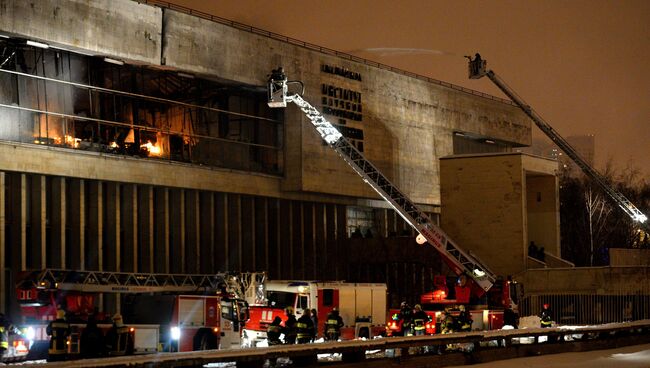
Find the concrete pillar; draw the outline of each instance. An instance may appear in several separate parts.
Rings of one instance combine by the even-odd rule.
[[[241,230],[241,196],[236,194],[226,194],[227,202],[227,219],[226,230],[228,235],[227,244],[228,252],[227,250],[228,260],[227,269],[233,271],[241,271],[242,267]]]
[[[268,198],[264,197],[253,197],[254,221],[254,229],[255,233],[254,237],[255,257],[255,267],[259,270],[269,270],[269,233]]]
[[[30,236],[31,234],[30,244],[27,245],[29,249],[29,253],[27,261],[27,267],[31,269],[42,269],[46,268],[46,183],[46,177],[42,175],[34,175],[30,177],[31,185],[29,185],[30,195],[30,200],[28,204],[30,207]]]
[[[102,182],[96,181],[87,182],[88,192],[86,201],[88,205],[87,211],[88,231],[86,242],[86,267],[90,270],[103,270],[103,234],[104,230],[103,201],[103,186]]]
[[[169,212],[170,208],[169,203],[169,189],[165,188],[155,188],[155,219],[155,236],[156,240],[155,245],[155,272],[170,273],[170,239],[169,216]]]
[[[14,272],[27,270],[27,262],[26,258],[27,254],[26,228],[27,224],[27,180],[25,174],[12,174],[12,181],[9,190],[11,198],[11,210],[12,223],[11,228],[12,240],[10,246],[11,252],[10,263]]]
[[[186,273],[198,273],[200,268],[200,259],[201,255],[200,250],[200,224],[199,220],[200,216],[199,195],[198,191],[194,190],[187,190],[185,193],[185,210],[186,216],[185,237],[185,261],[186,259],[185,270]]]
[[[185,207],[185,192],[181,189],[172,189],[170,193],[170,269],[172,273],[185,273]]]
[[[0,172],[0,313],[5,313],[7,312],[6,308],[8,289],[7,285],[8,283],[5,266],[6,254],[6,245],[5,241],[6,237],[5,228],[6,221],[5,210],[6,203],[5,198],[5,186],[6,181],[4,172]]]
[[[138,194],[137,185],[133,184],[123,184],[121,188],[122,203],[121,204],[120,227],[123,234],[121,241],[121,253],[122,257],[121,266],[121,271],[128,272],[138,272],[138,236],[139,232],[138,225]]]
[[[200,230],[200,273],[212,273],[216,271],[215,266],[215,251],[214,247],[215,243],[215,227],[214,194],[211,192],[207,192],[200,192],[200,196],[199,200],[200,208],[199,224]]]
[[[228,215],[228,196],[224,193],[214,193],[215,238],[215,256],[214,260],[215,268],[219,270],[230,270],[229,263],[229,252]]]
[[[155,230],[154,225],[154,195],[152,186],[140,186],[138,190],[139,203],[137,207],[138,213],[139,234],[138,253],[138,272],[154,272],[154,234]]]
[[[50,225],[51,229],[50,250],[48,258],[48,262],[49,267],[66,269],[66,228],[67,224],[66,209],[67,204],[66,197],[66,179],[61,177],[51,179],[51,212]]]
[[[71,181],[66,189],[66,197],[68,200],[68,204],[66,212],[66,217],[70,223],[72,235],[71,234],[72,243],[67,248],[67,259],[66,264],[72,269],[86,270],[85,257],[85,236],[86,218],[85,214],[86,210],[85,202],[85,184],[84,180],[71,179]]]
[[[110,182],[106,184],[106,202],[105,219],[105,239],[103,259],[104,259],[104,270],[111,271],[122,271],[120,261],[122,259],[121,248],[121,238],[120,234],[121,230],[121,205],[120,201],[121,197],[120,192],[121,189],[118,183]]]
[[[256,258],[255,239],[255,219],[254,198],[251,196],[240,196],[241,205],[240,209],[241,229],[239,233],[241,246],[240,251],[242,255],[241,259],[242,259],[241,269],[244,271],[250,271],[255,269]]]

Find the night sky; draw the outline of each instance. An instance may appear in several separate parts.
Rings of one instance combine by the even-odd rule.
[[[558,132],[565,137],[571,135],[594,134],[596,141],[596,166],[600,171],[609,160],[620,170],[629,167],[640,169],[646,181],[650,181],[650,18],[650,0],[523,0],[477,1],[375,0],[287,1],[221,0],[217,1],[173,0],[175,4],[185,6],[307,42],[345,52],[434,78],[506,98],[487,78],[467,80],[467,65],[463,56],[480,52],[490,68],[499,75]],[[543,133],[534,127],[534,137],[543,137]]]

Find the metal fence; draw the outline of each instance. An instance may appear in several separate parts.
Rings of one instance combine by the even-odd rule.
[[[596,324],[633,321],[645,319],[650,319],[650,293],[638,294],[610,294],[606,295],[586,294],[576,294],[565,293],[561,294],[535,295],[526,296],[520,304],[520,316],[540,315],[543,304],[549,303],[554,321],[561,325],[573,325]]]

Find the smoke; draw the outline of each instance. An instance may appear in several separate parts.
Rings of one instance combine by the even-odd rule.
[[[459,56],[457,54],[445,51],[428,49],[412,48],[367,48],[363,49],[360,49],[348,51],[348,53],[354,54],[355,53],[363,53],[361,52],[374,53],[379,54],[379,56],[388,56],[411,55],[430,55],[453,56]]]

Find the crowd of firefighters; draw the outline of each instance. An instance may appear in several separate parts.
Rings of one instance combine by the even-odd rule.
[[[57,318],[49,323],[45,331],[50,337],[48,352],[48,361],[61,361],[69,359],[72,355],[76,355],[80,358],[96,358],[106,356],[119,356],[131,354],[133,351],[133,336],[128,326],[124,325],[121,314],[117,314],[112,317],[112,325],[105,335],[98,326],[94,315],[90,315],[86,324],[78,338],[77,342],[78,350],[74,349],[69,349],[70,338],[74,331],[70,324],[66,319],[65,312],[60,309],[57,312]]]
[[[125,326],[121,315],[117,314],[112,317],[113,323],[105,336],[99,327],[93,315],[89,316],[87,323],[79,337],[79,348],[77,352],[80,358],[93,358],[105,356],[118,356],[131,354],[133,350],[133,337],[129,328]],[[305,309],[302,315],[297,320],[292,307],[286,307],[285,312],[286,319],[284,321],[277,315],[267,328],[268,346],[284,344],[304,344],[312,342],[318,337],[319,324],[316,309]],[[50,338],[48,353],[48,361],[61,361],[69,358],[70,350],[68,346],[73,329],[67,321],[63,310],[58,310],[56,319],[48,324],[46,331]],[[393,321],[399,322],[401,328],[393,335],[408,336],[425,335],[427,323],[432,322],[432,318],[417,303],[413,308],[403,301],[400,306],[400,311],[392,316]],[[471,331],[472,321],[471,315],[462,305],[453,313],[449,310],[442,311],[437,322],[439,333],[466,332]],[[344,324],[337,308],[333,308],[323,325],[324,337],[326,341],[339,341],[340,331]],[[7,334],[11,332],[20,333],[0,312],[0,357],[8,348]],[[544,304],[540,316],[540,327],[552,327],[552,313],[549,304]],[[504,312],[504,324],[517,328],[519,318],[509,309]]]
[[[297,320],[292,307],[285,307],[285,314],[286,318],[284,322],[278,315],[267,328],[267,338],[269,346],[283,344],[303,344],[312,342],[317,338],[319,324],[316,309],[305,309],[302,315]],[[340,328],[345,326],[337,308],[333,308],[328,314],[323,328],[325,340],[330,341],[337,341],[340,337]]]
[[[432,318],[422,309],[421,305],[417,304],[412,308],[406,302],[402,302],[400,306],[400,311],[392,316],[392,320],[400,324],[401,328],[394,334],[405,336],[413,336],[424,335],[426,332],[426,324],[432,322]],[[458,313],[453,313],[449,310],[442,311],[436,324],[439,325],[439,332],[445,334],[455,332],[464,332],[471,331],[471,327],[473,322],[470,313],[466,311],[464,306],[458,306]]]

